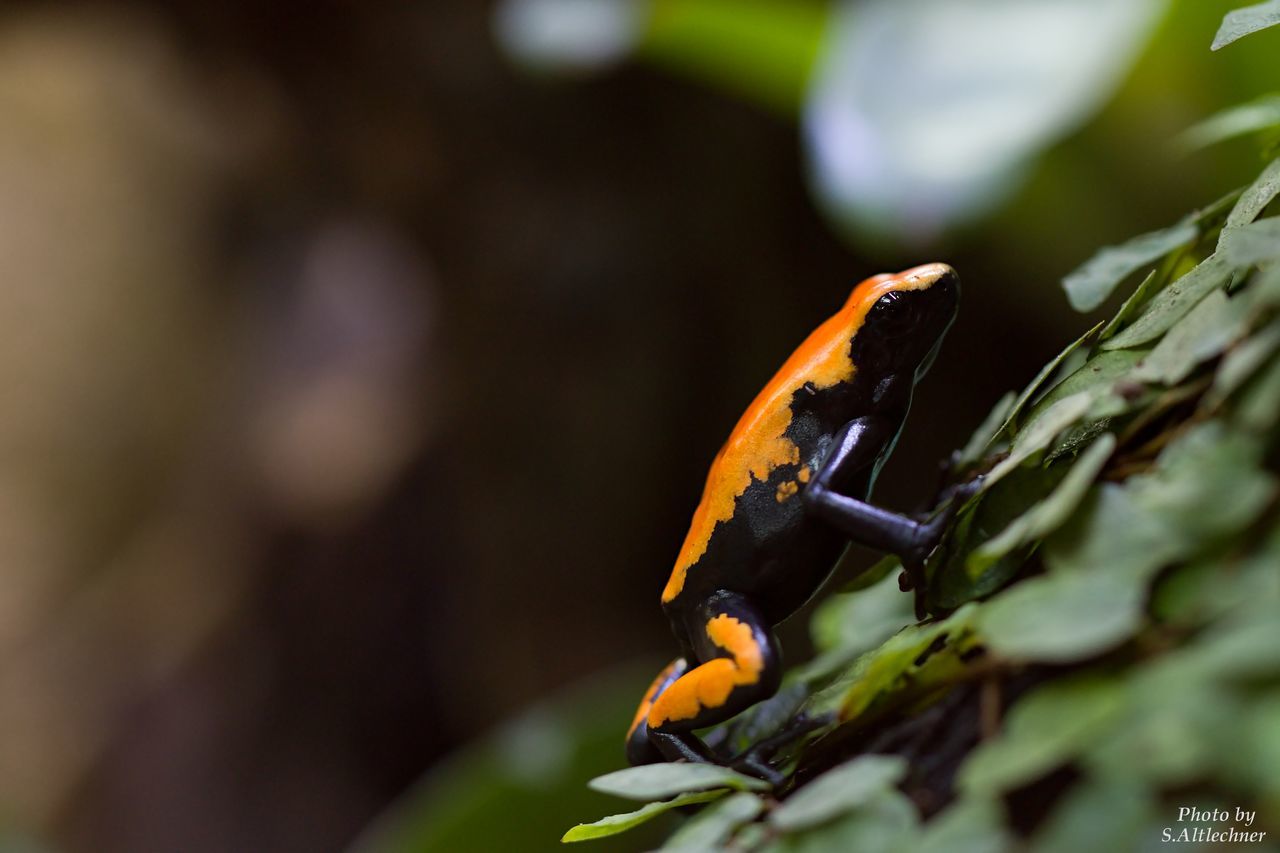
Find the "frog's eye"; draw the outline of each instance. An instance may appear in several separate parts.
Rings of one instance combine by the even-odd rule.
[[[880,297],[873,307],[871,321],[881,334],[894,337],[910,333],[915,325],[915,313],[909,299],[904,298],[902,294],[896,291],[892,291]]]

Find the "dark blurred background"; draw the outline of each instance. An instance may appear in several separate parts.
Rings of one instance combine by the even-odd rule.
[[[644,52],[585,74],[530,73],[495,40],[492,5],[473,2],[10,4],[0,14],[0,390],[0,814],[11,829],[70,851],[335,851],[440,758],[546,694],[623,660],[663,661],[673,647],[657,601],[713,455],[744,406],[790,351],[864,276],[939,259],[954,264],[965,282],[962,316],[926,385],[878,496],[906,510],[929,499],[938,461],[963,442],[996,400],[1085,327],[1067,308],[1057,281],[1098,246],[1164,225],[1254,175],[1258,159],[1241,146],[1180,154],[1168,139],[1213,111],[1275,87],[1275,33],[1212,55],[1206,47],[1228,2],[1175,2],[1089,114],[1040,146],[1016,185],[978,214],[900,243],[816,206],[796,113]],[[804,631],[789,627],[789,655],[803,655]]]

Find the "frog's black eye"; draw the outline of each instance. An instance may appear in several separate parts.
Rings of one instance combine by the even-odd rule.
[[[909,334],[915,326],[915,312],[911,301],[898,292],[893,291],[880,296],[872,310],[870,320],[879,333],[892,337]]]

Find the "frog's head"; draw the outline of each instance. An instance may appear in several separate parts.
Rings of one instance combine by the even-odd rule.
[[[940,347],[942,339],[956,317],[959,299],[959,277],[953,268],[943,263],[933,263],[910,269],[898,274],[878,276],[858,286],[850,298],[850,307],[865,313],[854,343],[861,357],[855,357],[855,363],[871,366],[880,371],[898,373],[910,370],[919,378],[928,370]]]

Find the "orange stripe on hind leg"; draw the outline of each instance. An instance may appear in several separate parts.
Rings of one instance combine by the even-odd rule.
[[[706,635],[718,647],[730,653],[731,658],[716,658],[692,670],[676,681],[661,694],[649,712],[648,725],[656,729],[667,722],[677,722],[694,719],[703,711],[723,707],[736,687],[757,684],[764,666],[764,653],[749,624],[726,614],[718,614],[705,624]]]
[[[632,735],[640,724],[648,715],[654,703],[671,681],[674,673],[683,672],[687,665],[684,658],[677,658],[660,671],[648,688],[635,714],[632,722],[627,731],[628,738]]]
[[[692,670],[671,685],[660,695],[647,715],[649,728],[658,728],[669,722],[679,722],[693,719],[704,710],[720,707],[724,705],[737,682],[739,671],[734,662],[727,658],[717,658]]]

